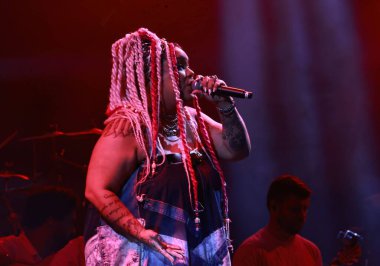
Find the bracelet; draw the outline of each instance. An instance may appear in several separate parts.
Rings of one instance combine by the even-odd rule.
[[[218,110],[221,114],[226,115],[230,115],[234,110],[236,106],[235,105],[234,101],[233,101],[230,103],[232,104],[226,107],[222,108],[217,107]]]

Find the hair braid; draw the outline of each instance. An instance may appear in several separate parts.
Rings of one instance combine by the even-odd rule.
[[[193,100],[197,115],[196,116],[196,117],[198,121],[198,126],[201,132],[201,134],[204,139],[204,141],[212,159],[213,164],[215,168],[219,174],[221,180],[223,197],[223,204],[224,214],[225,218],[228,218],[228,201],[226,189],[226,183],[224,174],[222,169],[217,158],[214,148],[211,143],[209,135],[205,125],[205,123],[201,115],[201,111],[197,96],[193,94]]]
[[[146,140],[152,144],[151,135],[152,129],[147,102],[144,98],[144,93],[146,90],[144,75],[144,62],[141,56],[141,40],[139,36],[135,34],[127,34],[125,37],[115,42],[112,47],[113,65],[111,77],[110,100],[108,114],[111,116],[105,121],[105,125],[117,119],[125,119],[129,120],[138,144],[142,149],[145,155],[147,163],[143,179],[146,179],[150,172],[150,157]],[[138,83],[136,87],[136,78]],[[122,92],[122,86],[124,90]]]
[[[117,72],[119,61],[118,53],[120,42],[121,41],[118,41],[113,44],[111,49],[112,59],[112,66],[111,79],[111,83],[109,99],[110,105],[109,104],[109,109],[113,109],[115,108],[115,104],[119,99],[116,92],[117,90],[116,86],[117,78]]]
[[[131,44],[125,49],[128,49],[127,53],[129,54],[126,61],[125,65],[126,69],[126,82],[125,93],[126,97],[129,97],[130,102],[134,102],[136,107],[139,111],[143,109],[142,104],[140,99],[138,95],[138,90],[136,86],[135,77],[135,62],[137,58],[138,60],[136,53],[136,36],[132,35],[132,39],[129,43]],[[125,101],[126,103],[126,98]]]
[[[199,230],[200,224],[199,213],[198,188],[198,183],[192,163],[190,153],[190,148],[187,142],[186,133],[186,125],[185,123],[186,119],[184,111],[183,102],[180,97],[179,84],[179,78],[178,71],[176,66],[176,62],[175,49],[173,44],[169,44],[167,47],[167,53],[169,68],[169,72],[174,90],[176,98],[176,104],[178,120],[178,124],[180,133],[180,136],[183,148],[182,153],[182,159],[184,163],[185,167],[187,171],[187,175],[189,186],[189,195],[193,194],[193,201],[192,205],[194,209],[195,215],[195,220],[196,230]],[[191,191],[191,186],[192,188],[193,191]]]
[[[156,167],[155,163],[157,144],[156,140],[158,136],[159,121],[159,117],[158,108],[159,103],[157,100],[159,92],[158,89],[157,71],[156,62],[156,56],[157,58],[156,49],[156,41],[152,39],[151,48],[150,46],[151,52],[151,60],[150,64],[151,72],[151,95],[152,117],[152,137],[153,141],[152,146],[152,155],[153,163],[152,167],[154,168],[153,171],[155,171],[155,167]]]
[[[112,81],[111,90],[112,88],[111,97],[113,97],[113,101],[111,101],[111,105],[113,104],[115,105],[110,108],[112,109],[116,107],[117,106],[121,105],[121,82],[123,78],[122,67],[123,69],[123,61],[122,61],[124,56],[123,51],[124,53],[124,44],[123,40],[119,40],[116,44],[115,47],[115,51],[116,57],[114,61],[114,65],[113,70],[115,79],[113,80]]]
[[[136,54],[137,52],[135,64],[135,69],[137,76],[138,83],[140,95],[141,96],[142,104],[143,107],[146,111],[148,108],[148,104],[146,92],[145,87],[144,63],[143,59],[142,46],[142,42],[141,38],[139,34],[137,34],[136,37]]]
[[[166,42],[165,40],[161,40],[157,38],[156,43],[156,58],[155,62],[156,66],[157,88],[157,94],[156,98],[157,106],[157,118],[159,123],[161,105],[160,107],[161,101],[161,85],[162,79],[161,77],[162,73],[161,64],[163,56],[162,43],[162,42]],[[157,140],[158,148],[162,150],[160,151],[163,156],[163,160],[162,161],[159,165],[163,164],[165,160],[165,153],[163,147],[161,146],[159,138],[157,136]],[[159,124],[157,122],[157,133],[159,128],[158,129]]]

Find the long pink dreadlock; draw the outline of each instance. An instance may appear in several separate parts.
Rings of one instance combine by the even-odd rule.
[[[109,118],[105,121],[106,125],[112,121],[129,120],[138,144],[143,150],[146,156],[146,164],[144,175],[138,182],[138,185],[146,181],[147,177],[155,174],[158,154],[163,156],[162,164],[165,159],[165,153],[160,142],[158,135],[160,119],[161,70],[161,62],[166,58],[169,68],[169,74],[176,99],[176,110],[181,142],[181,155],[187,177],[190,200],[194,210],[196,228],[199,229],[200,220],[199,218],[198,183],[190,155],[190,147],[187,141],[186,124],[190,122],[190,128],[197,142],[204,146],[211,157],[213,164],[221,179],[223,198],[223,213],[228,228],[228,207],[225,178],[206,129],[205,123],[201,116],[201,110],[197,99],[194,95],[194,103],[197,113],[197,121],[200,131],[200,136],[193,123],[189,114],[180,97],[179,78],[175,53],[175,45],[160,39],[153,33],[141,27],[138,31],[128,34],[114,43],[111,50],[113,62],[108,111]],[[116,130],[121,127],[121,123],[117,123]],[[149,51],[143,48],[149,44]],[[146,92],[151,92],[149,100]],[[148,83],[146,79],[150,79],[150,87]]]

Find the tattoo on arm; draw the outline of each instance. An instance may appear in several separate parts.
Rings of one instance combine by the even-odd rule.
[[[125,119],[121,119],[123,118],[119,119],[116,119],[108,123],[106,127],[103,132],[103,136],[108,137],[108,136],[112,136],[116,137],[120,135],[124,136],[124,137],[133,135],[134,134],[133,129],[129,122]]]
[[[143,228],[139,223],[137,220],[131,218],[127,219],[122,223],[122,227],[127,229],[130,233],[132,235],[136,237],[138,237],[143,229]]]
[[[222,121],[223,127],[222,135],[223,139],[223,140],[227,142],[230,149],[235,152],[241,151],[241,150],[246,148],[248,144],[247,143],[245,128],[244,124],[239,115],[238,116],[237,110],[227,116],[222,115],[220,116]]]
[[[115,194],[111,193],[110,194],[106,194],[102,197],[105,199],[105,205],[101,208],[100,213],[110,225],[118,231],[123,234],[127,234],[135,238],[138,238],[140,233],[144,228],[133,215],[129,211]]]

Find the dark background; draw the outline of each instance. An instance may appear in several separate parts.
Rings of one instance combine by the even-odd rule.
[[[86,167],[92,147],[99,135],[93,134],[71,137],[64,136],[22,141],[25,137],[38,136],[57,130],[65,132],[81,132],[95,127],[102,128],[107,101],[111,63],[110,48],[114,41],[142,26],[169,40],[179,43],[189,55],[191,67],[199,74],[216,74],[231,85],[254,91],[254,99],[237,101],[238,107],[246,122],[253,146],[252,154],[242,162],[224,165],[228,173],[233,236],[235,246],[266,223],[265,193],[272,179],[283,172],[297,175],[306,181],[314,191],[312,203],[303,234],[321,248],[325,263],[329,262],[340,246],[335,237],[339,229],[351,228],[363,234],[363,260],[367,259],[368,265],[380,265],[374,254],[379,252],[380,183],[379,154],[380,112],[379,108],[380,66],[380,35],[379,2],[374,0],[350,1],[329,0],[309,1],[284,0],[280,1],[241,0],[235,1],[173,1],[104,1],[48,1],[44,0],[4,1],[0,2],[0,109],[0,171],[9,170],[29,176],[32,182],[9,181],[7,186],[13,189],[36,183],[59,184],[72,187],[83,197]],[[7,221],[2,221],[2,234],[6,234],[8,229]],[[6,178],[0,178],[3,191]]]

